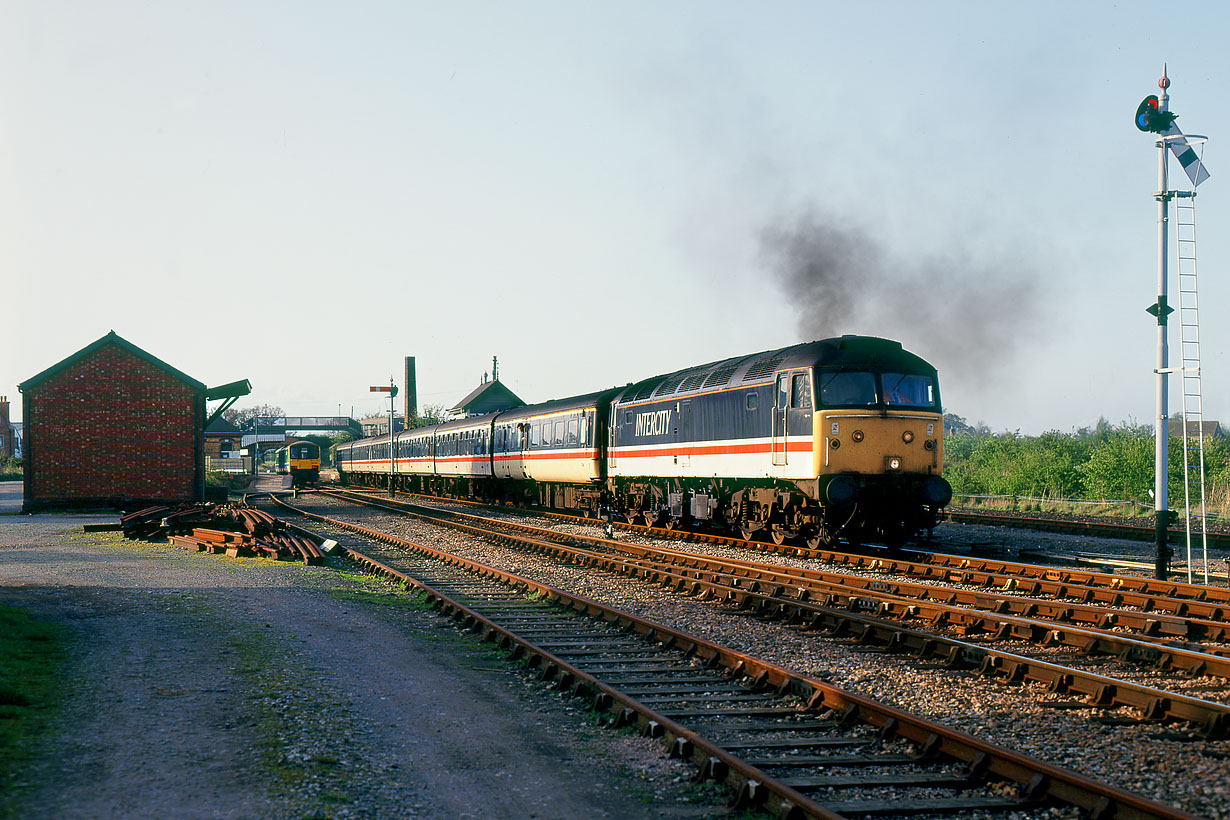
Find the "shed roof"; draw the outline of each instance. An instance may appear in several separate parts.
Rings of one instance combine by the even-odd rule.
[[[204,431],[206,435],[234,435],[242,433],[240,428],[230,421],[220,416],[206,427]]]
[[[113,330],[96,341],[18,385],[20,391],[24,393],[74,364],[92,355],[107,345],[114,345],[140,358],[191,386],[196,391],[203,392],[207,389],[206,385],[188,376],[182,372],[119,336]]]
[[[480,397],[486,409],[507,409],[524,405],[523,401],[496,378],[481,384],[450,410],[455,411],[468,411],[479,403]]]

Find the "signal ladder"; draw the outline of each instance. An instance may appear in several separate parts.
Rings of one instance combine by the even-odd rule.
[[[1197,280],[1195,191],[1175,191],[1177,260],[1178,264],[1180,342],[1181,360],[1182,410],[1185,512],[1188,583],[1193,581],[1193,503],[1198,504],[1199,531],[1195,534],[1201,542],[1204,571],[1204,583],[1208,585],[1207,523],[1205,501],[1205,471]]]

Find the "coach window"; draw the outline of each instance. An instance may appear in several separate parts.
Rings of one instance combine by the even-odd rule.
[[[554,444],[561,445],[564,443],[564,420],[555,421],[554,428]]]
[[[570,419],[567,424],[567,436],[566,445],[574,447],[578,445],[579,435],[579,422],[575,419]]]
[[[587,414],[582,417],[580,425],[580,446],[588,446],[589,444],[591,417]]]
[[[531,425],[530,430],[530,447],[539,447],[539,436],[540,434],[539,425],[536,423]]]
[[[791,396],[791,408],[807,410],[811,409],[811,400],[809,379],[807,373],[800,373],[794,375],[792,379]]]

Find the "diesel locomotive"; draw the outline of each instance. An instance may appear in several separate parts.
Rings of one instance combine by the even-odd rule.
[[[549,508],[658,525],[728,532],[781,544],[789,540],[811,545],[875,540],[897,545],[935,527],[937,512],[951,500],[951,488],[943,476],[943,421],[936,369],[892,340],[862,336],[843,336],[715,362],[645,379],[627,386],[406,431],[395,436],[391,454],[388,438],[359,440],[337,446],[337,465],[343,481],[486,500],[536,504]]]

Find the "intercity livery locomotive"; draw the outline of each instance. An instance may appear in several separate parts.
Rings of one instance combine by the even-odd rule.
[[[879,540],[895,545],[934,527],[937,512],[951,500],[951,489],[941,475],[943,459],[942,414],[936,369],[894,341],[870,337],[844,336],[716,362],[646,379],[623,387],[403,432],[396,436],[391,464],[388,439],[366,439],[338,446],[337,459],[341,480],[428,493],[524,503],[656,525],[731,532],[780,544],[790,540],[812,545]]]
[[[300,486],[318,481],[320,466],[320,448],[318,444],[308,441],[301,441],[285,446],[276,451],[276,469],[279,474],[292,476],[294,484]]]

